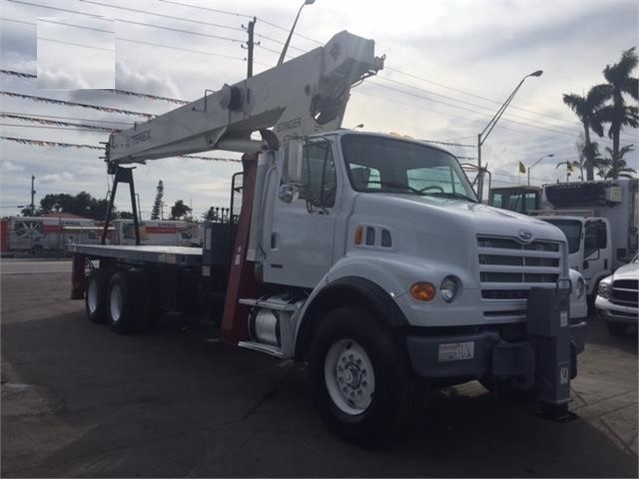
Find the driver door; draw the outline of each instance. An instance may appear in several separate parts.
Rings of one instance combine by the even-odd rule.
[[[264,246],[266,257],[264,268],[264,278],[266,282],[309,288],[315,287],[333,264],[334,235],[337,215],[340,210],[338,173],[335,164],[333,146],[329,141],[306,143],[303,149],[302,177],[304,182],[293,199],[273,198],[273,213],[271,222],[270,235],[265,238]]]

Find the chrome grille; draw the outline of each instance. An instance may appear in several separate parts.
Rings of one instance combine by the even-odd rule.
[[[514,239],[477,236],[478,255],[482,295],[483,299],[499,299],[503,300],[526,299],[528,295],[528,290],[532,287],[544,287],[553,286],[561,275],[561,258],[560,243],[548,241],[534,241],[529,244],[524,244]]]
[[[619,280],[612,282],[611,302],[617,304],[624,306],[630,306],[637,307],[639,302],[639,281],[635,280]]]

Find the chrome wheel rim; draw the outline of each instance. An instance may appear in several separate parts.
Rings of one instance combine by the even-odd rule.
[[[347,339],[340,339],[331,346],[325,358],[324,373],[325,381],[329,395],[336,406],[343,412],[352,416],[362,414],[371,405],[375,390],[375,376],[372,362],[363,347],[353,340]]]
[[[117,322],[120,318],[122,313],[123,299],[122,294],[122,290],[120,286],[116,284],[112,288],[110,294],[110,315],[113,322]]]

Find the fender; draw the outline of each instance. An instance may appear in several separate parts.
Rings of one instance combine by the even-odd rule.
[[[296,336],[295,357],[299,359],[305,355],[307,345],[316,322],[323,312],[339,305],[354,304],[363,308],[370,312],[376,319],[384,324],[393,328],[408,327],[409,323],[394,299],[382,287],[367,279],[356,276],[346,276],[338,279],[319,290],[310,300],[306,306]],[[323,282],[319,284],[327,284]]]

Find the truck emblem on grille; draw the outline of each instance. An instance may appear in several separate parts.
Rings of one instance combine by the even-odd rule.
[[[518,231],[518,235],[521,240],[524,241],[528,242],[532,240],[533,237],[532,233],[528,230],[522,229]]]

